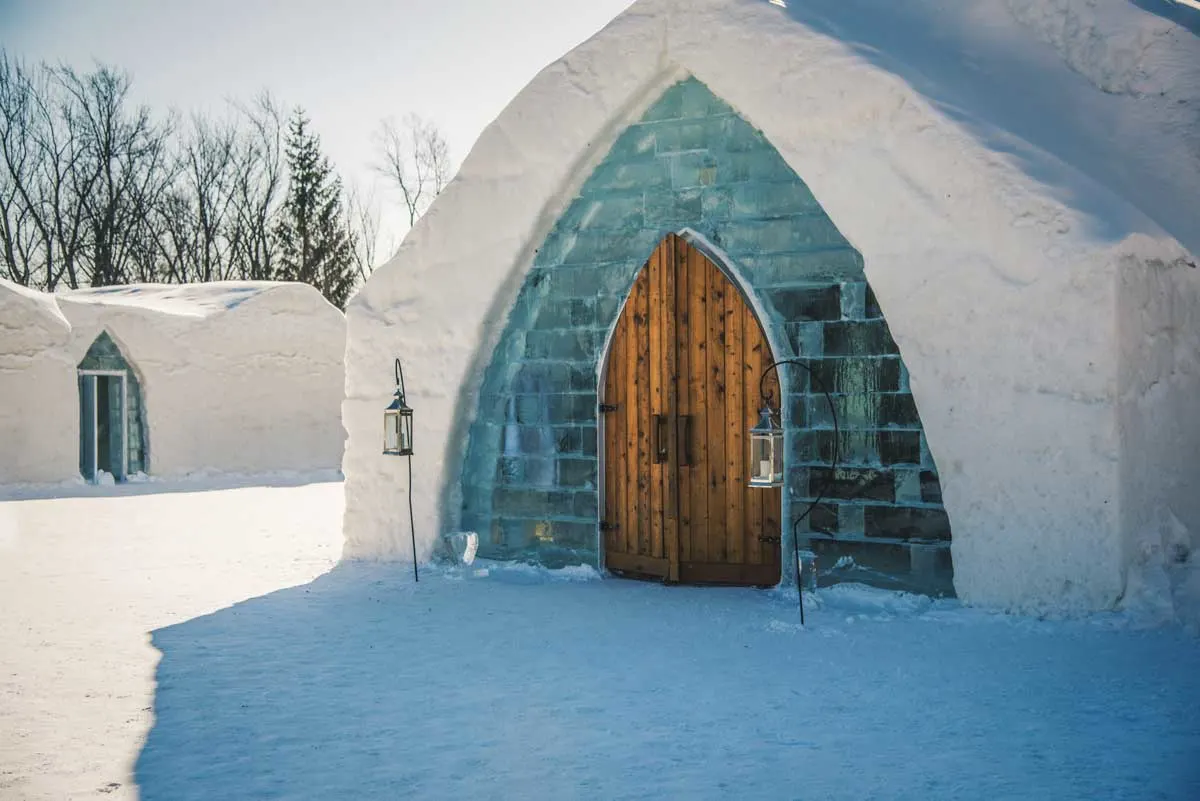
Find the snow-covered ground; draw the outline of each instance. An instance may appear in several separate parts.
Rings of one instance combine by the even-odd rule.
[[[854,587],[827,590],[801,630],[793,602],[779,593],[590,580],[586,569],[557,574],[512,566],[427,570],[417,586],[405,565],[334,565],[340,544],[341,484],[0,502],[0,799],[101,797],[159,799],[589,798],[1190,799],[1200,797],[1200,640],[1177,629],[1137,630],[1117,616],[1070,622],[1017,618]]]
[[[306,582],[331,568],[340,554],[341,483],[197,491],[197,483],[155,484],[74,488],[85,497],[0,502],[0,748],[0,798],[5,801],[104,797],[129,800],[138,797],[131,780],[134,762],[153,721],[154,673],[159,654],[150,644],[148,633],[280,588]],[[209,797],[237,799],[237,791]]]

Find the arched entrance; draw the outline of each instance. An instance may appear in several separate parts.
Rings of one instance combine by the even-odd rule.
[[[458,529],[481,533],[479,555],[556,566],[583,564],[682,581],[773,583],[757,574],[779,575],[754,532],[729,542],[729,517],[755,523],[755,504],[774,518],[761,524],[770,538],[784,536],[783,551],[790,551],[792,531],[819,556],[821,582],[858,581],[937,594],[952,593],[951,526],[941,501],[939,478],[909,384],[908,371],[865,274],[862,258],[823,211],[811,191],[761,134],[693,77],[670,88],[636,125],[626,128],[540,245],[490,352],[480,354],[484,368],[473,415],[463,414],[467,435],[459,483],[446,491],[446,513]],[[668,232],[688,231],[682,237],[728,272],[725,255],[738,271],[732,284],[750,299],[754,315],[741,317],[743,357],[746,333],[760,332],[760,322],[776,358],[803,358],[811,371],[781,370],[779,399],[785,438],[785,486],[782,502],[764,489],[731,494],[730,486],[742,487],[744,468],[728,464],[730,445],[758,421],[728,416],[734,392],[751,414],[758,406],[757,387],[727,381],[728,364],[740,362],[726,354],[709,366],[709,340],[732,336],[730,326],[709,331],[708,304],[700,317],[687,310],[687,349],[680,347],[685,318],[678,290],[685,285],[698,302],[699,279],[683,278],[669,255]],[[728,425],[719,444],[710,430],[717,420],[704,396],[704,442],[693,403],[693,379],[717,394]],[[624,375],[624,387],[646,385],[646,408],[614,401],[605,382]],[[694,320],[704,318],[705,373],[694,373]],[[673,299],[669,318],[650,326],[651,290]],[[724,472],[685,463],[706,446],[726,460]],[[680,426],[691,426],[693,452],[680,465]],[[637,288],[627,295],[645,265],[645,310],[640,314]],[[626,426],[624,454],[607,452],[620,424]],[[623,458],[637,470],[617,482],[612,467]],[[608,349],[623,313],[622,335],[635,344]],[[653,282],[649,275],[664,258],[675,266]],[[693,504],[705,471],[704,515]],[[796,513],[819,499],[811,514],[792,529]],[[721,303],[739,296],[721,283]],[[658,374],[657,398],[651,385],[651,367]],[[646,354],[644,367],[637,362],[637,346]],[[712,520],[709,511],[721,509],[724,519]]]
[[[779,582],[781,490],[748,488],[746,431],[757,421],[759,377],[773,359],[762,325],[740,292],[716,264],[678,235],[669,234],[638,274],[616,325],[605,363],[601,400],[603,427],[603,535],[606,567],[614,572],[681,582],[769,586]],[[773,392],[779,397],[776,378],[772,373]]]
[[[79,459],[80,473],[87,481],[97,483],[105,473],[114,479],[120,481],[145,470],[145,440],[142,423],[142,404],[139,380],[107,332],[101,332],[78,367],[80,454]]]

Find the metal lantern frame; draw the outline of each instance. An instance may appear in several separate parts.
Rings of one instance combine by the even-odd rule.
[[[804,614],[801,559],[798,543],[799,524],[809,517],[815,508],[825,500],[832,486],[839,461],[841,436],[836,406],[830,392],[821,384],[804,358],[788,358],[775,361],[764,370],[760,377],[760,396],[763,405],[758,424],[749,430],[751,449],[751,477],[748,485],[757,488],[771,488],[784,486],[783,463],[784,431],[781,424],[781,412],[774,409],[774,398],[766,386],[767,376],[784,364],[800,366],[809,374],[811,385],[824,396],[830,412],[833,426],[833,442],[830,467],[818,494],[792,522],[792,538],[801,625],[804,625]],[[754,461],[756,444],[766,450],[769,460]],[[835,538],[830,531],[812,532]]]
[[[749,430],[750,460],[750,471],[749,486],[757,488],[767,488],[782,487],[784,483],[783,464],[784,431],[781,425],[779,414],[765,404],[761,409],[759,423]]]
[[[384,455],[413,456],[413,411],[407,404],[401,361],[397,358],[394,366],[396,386],[394,399],[384,412]]]

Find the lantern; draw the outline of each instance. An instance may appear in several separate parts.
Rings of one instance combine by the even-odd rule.
[[[402,371],[399,359],[395,360],[396,385],[395,397],[384,413],[384,447],[382,452],[386,455],[411,456],[413,452],[413,410],[406,403]]]
[[[750,478],[749,483],[750,487],[769,488],[783,486],[783,443],[784,435],[777,414],[765,405],[760,412],[760,421],[749,431],[750,443]]]

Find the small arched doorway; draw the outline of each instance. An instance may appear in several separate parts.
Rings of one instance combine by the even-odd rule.
[[[636,278],[615,327],[605,364],[601,403],[603,422],[603,531],[605,566],[616,573],[687,583],[771,586],[780,581],[780,489],[749,489],[746,432],[758,420],[759,378],[773,359],[763,327],[740,291],[716,264],[682,238],[672,233],[658,246]],[[777,379],[771,374],[772,391],[779,397]]]
[[[88,482],[99,483],[106,474],[118,482],[145,471],[145,440],[142,422],[143,407],[139,381],[117,345],[107,332],[102,332],[93,343],[78,367],[80,453],[79,458],[80,473]]]

